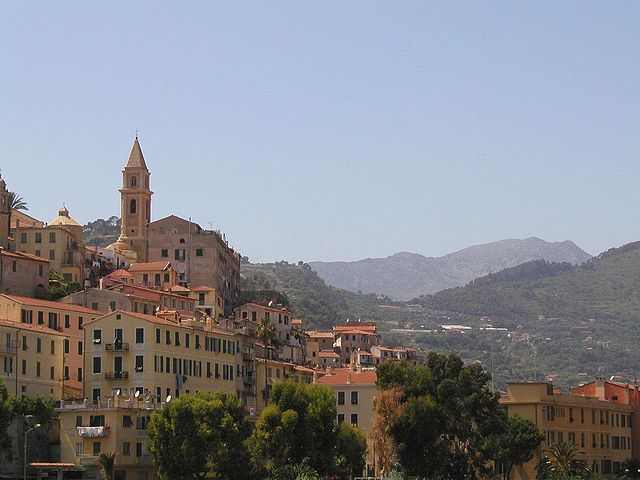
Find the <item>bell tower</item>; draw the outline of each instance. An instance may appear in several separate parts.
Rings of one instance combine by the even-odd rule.
[[[122,173],[123,177],[122,188],[119,190],[121,194],[121,233],[116,243],[120,245],[126,244],[130,250],[135,251],[137,255],[136,262],[148,262],[148,228],[151,217],[151,197],[153,193],[149,188],[150,173],[146,165],[137,135],[136,136],[127,162]]]

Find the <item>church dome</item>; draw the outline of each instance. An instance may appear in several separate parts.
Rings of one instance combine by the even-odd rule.
[[[64,205],[59,209],[58,216],[48,223],[48,226],[59,226],[82,227],[80,224],[69,216],[69,212]]]

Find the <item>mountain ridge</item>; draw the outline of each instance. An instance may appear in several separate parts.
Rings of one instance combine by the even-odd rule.
[[[325,282],[332,286],[354,292],[383,294],[398,300],[406,301],[419,296],[458,286],[462,286],[475,278],[532,260],[543,260],[576,264],[582,263],[592,257],[571,241],[549,242],[536,237],[529,237],[524,239],[506,239],[488,243],[475,245],[438,257],[427,257],[417,253],[402,251],[384,258],[367,258],[352,262],[309,262],[309,264]]]

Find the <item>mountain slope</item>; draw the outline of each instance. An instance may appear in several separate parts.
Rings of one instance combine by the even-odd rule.
[[[386,258],[366,259],[354,262],[312,262],[308,264],[330,285],[354,292],[371,293],[382,293],[396,299],[407,300],[422,294],[432,293],[449,288],[464,285],[475,278],[532,260],[542,259],[553,262],[564,262],[579,264],[589,259],[589,255],[570,241],[558,242],[547,242],[538,238],[532,237],[525,239],[509,239],[471,247],[440,257],[426,257],[415,253],[401,252]]]
[[[424,296],[414,300],[426,307],[438,310],[473,315],[489,315],[510,322],[536,318],[541,315],[578,320],[587,318],[604,319],[612,317],[633,320],[640,319],[640,241],[616,249],[612,249],[580,265],[549,263],[541,260],[533,261],[474,280],[464,287],[455,288]]]

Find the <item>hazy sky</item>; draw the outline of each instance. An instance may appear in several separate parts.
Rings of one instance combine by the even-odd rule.
[[[254,260],[347,260],[388,255],[405,250],[436,256],[470,245],[506,238],[536,236],[552,241],[571,239],[591,254],[640,238],[640,2],[512,2],[426,2],[375,1],[261,2],[0,2],[0,136],[2,177],[27,200],[32,215],[50,221],[63,201],[79,222],[118,214],[121,173],[137,128],[153,184],[153,219],[173,213],[224,231],[233,246]]]

